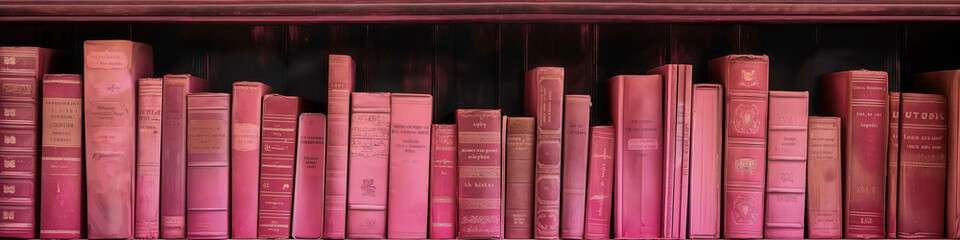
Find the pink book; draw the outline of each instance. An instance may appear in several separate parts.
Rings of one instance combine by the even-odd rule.
[[[723,87],[719,84],[702,83],[693,85],[692,112],[691,140],[690,179],[690,196],[688,237],[692,239],[707,238],[720,238],[721,194],[721,179],[723,166],[721,157],[723,149],[722,143],[723,139]]]
[[[231,202],[230,206],[231,224],[231,238],[257,238],[257,221],[260,159],[262,97],[272,91],[270,86],[257,82],[240,81],[233,84],[232,106],[245,106],[231,108]]]
[[[534,117],[507,117],[505,138],[506,146],[504,150],[506,162],[504,178],[505,182],[504,207],[505,212],[504,231],[505,238],[512,239],[528,239],[533,237],[533,223],[535,159],[535,146],[536,122]]]
[[[302,111],[299,97],[268,94],[263,96],[262,112],[260,179],[257,238],[288,238],[290,234],[291,214],[293,202],[293,194],[294,174],[298,117]]]
[[[809,94],[805,91],[769,91],[769,98],[768,149],[767,156],[766,197],[764,233],[764,238],[785,239],[802,239],[804,235],[804,212],[805,206],[808,112]]]
[[[841,137],[841,122],[839,117],[808,117],[808,152],[807,185],[808,189],[806,215],[807,238],[842,238],[841,208],[842,194],[840,145]]]
[[[611,88],[611,102],[612,116],[617,138],[614,201],[614,238],[661,238],[663,181],[662,136],[662,80],[660,75],[621,75],[610,78]]]
[[[298,140],[295,172],[292,226],[292,237],[297,238],[320,238],[323,233],[323,216],[324,172],[326,152],[326,142],[325,138],[327,131],[326,127],[327,123],[326,115],[319,113],[304,113],[300,115],[298,130]]]
[[[386,218],[388,186],[391,111],[390,100],[390,93],[362,93],[356,92],[352,94],[350,144],[350,156],[348,182],[347,223],[346,238],[386,238]]]
[[[588,171],[588,179],[586,193],[584,233],[584,239],[610,239],[610,230],[611,208],[614,181],[612,168],[614,167],[615,139],[615,134],[613,126],[591,126]]]
[[[886,221],[886,238],[897,238],[897,202],[899,162],[900,149],[899,144],[899,128],[900,92],[890,92],[889,101],[890,116],[888,137],[887,168],[887,187],[888,185],[886,200],[886,217],[889,221]]]
[[[563,97],[564,69],[557,67],[539,67],[526,72],[525,88],[528,94],[525,94],[526,114],[537,118],[536,159],[536,173],[534,183],[534,238],[559,238],[560,216],[561,175],[562,144],[561,139],[563,131]]]
[[[407,94],[397,93],[390,96],[390,126],[389,179],[387,223],[387,237],[393,239],[427,239],[428,216],[430,154],[429,149],[431,137],[430,133],[431,127],[433,97],[428,94]]]
[[[664,166],[663,225],[663,238],[683,238],[685,233],[689,179],[689,148],[690,108],[692,81],[692,66],[688,64],[668,64],[649,70],[647,74],[658,74],[664,77],[664,134]]]
[[[588,159],[590,120],[590,111],[591,101],[589,95],[565,95],[565,103],[563,141],[563,173],[561,204],[561,226],[560,237],[567,239],[582,239],[584,235],[584,225]]]
[[[914,238],[931,239],[944,237],[946,187],[947,130],[947,100],[945,96],[933,94],[902,93],[900,112],[900,151],[897,218],[897,237],[902,238]]]
[[[200,92],[207,90],[207,84],[206,80],[183,74],[178,75],[168,74],[163,77],[162,124],[161,131],[162,135],[161,158],[161,193],[160,197],[161,233],[161,238],[185,238],[186,186],[186,94]]]
[[[725,88],[725,132],[723,196],[724,209],[723,228],[724,238],[763,238],[765,166],[766,159],[768,84],[768,57],[753,55],[729,55],[709,61],[709,75],[713,82],[722,83]]]
[[[355,62],[350,56],[333,54],[329,57],[328,94],[328,113],[327,154],[324,208],[324,237],[338,239],[345,237],[346,217],[347,186],[348,153],[350,113],[350,97],[354,89],[355,73]]]
[[[469,239],[501,238],[501,152],[501,113],[499,109],[494,110],[486,109],[458,109],[456,113],[458,148],[458,215],[458,238]]]
[[[451,124],[433,124],[432,129],[431,144],[430,195],[430,208],[429,212],[430,218],[430,224],[428,228],[428,236],[432,239],[452,239],[456,237],[457,209],[456,201],[457,197],[457,138],[456,126]]]
[[[162,78],[140,78],[139,82],[137,128],[137,176],[135,224],[135,238],[159,238],[160,202],[160,179],[161,143],[162,87]]]
[[[150,45],[124,40],[89,40],[84,42],[84,136],[86,174],[87,238],[134,238],[134,221],[136,140],[137,132],[136,125],[137,79],[151,76],[153,71],[152,49]]]
[[[41,132],[41,158],[39,238],[81,238],[83,229],[82,220],[82,168],[83,149],[82,142],[82,120],[83,114],[82,85],[81,76],[74,74],[46,74],[43,79],[43,90],[42,121],[44,125]]]
[[[950,70],[922,73],[915,75],[913,87],[928,93],[933,93],[946,95],[948,104],[947,118],[949,134],[948,135],[947,175],[946,206],[946,238],[960,238],[960,143],[960,109],[960,70]]]
[[[230,171],[229,167],[230,105],[230,95],[225,93],[195,93],[186,96],[187,111],[186,122],[187,137],[186,142],[187,165],[186,174],[186,210],[186,237],[193,239],[219,239],[228,238],[229,220],[228,216]]]

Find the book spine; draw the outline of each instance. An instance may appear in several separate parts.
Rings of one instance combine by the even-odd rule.
[[[161,212],[161,238],[185,238],[186,168],[186,94],[205,91],[197,86],[196,82],[203,80],[187,75],[176,75],[168,74],[163,77],[162,124],[161,131],[162,135],[161,158]]]
[[[85,149],[87,238],[134,238],[134,221],[136,138],[136,88],[138,78],[152,76],[152,49],[149,45],[123,40],[90,40],[84,42],[84,129]]]
[[[329,55],[328,111],[327,156],[324,207],[324,237],[337,239],[345,237],[346,217],[347,186],[348,152],[350,121],[350,96],[354,89],[355,75],[355,62],[349,55]]]
[[[900,134],[901,143],[899,169],[899,187],[897,214],[897,236],[901,238],[917,238],[928,239],[944,237],[945,209],[947,138],[948,133],[947,124],[947,104],[946,99],[943,95],[926,94],[902,93],[902,104],[900,114],[901,127]]]
[[[809,94],[805,92],[769,91],[769,113],[768,138],[766,198],[764,232],[764,238],[789,239],[799,239],[804,237],[804,217],[806,180],[807,138]]]
[[[231,199],[230,209],[231,221],[231,238],[257,238],[257,220],[259,181],[261,130],[261,113],[263,96],[271,92],[270,86],[257,82],[248,82],[242,81],[233,83],[233,93],[232,106],[243,106],[231,108]]]
[[[186,128],[187,132],[186,145],[187,166],[186,173],[187,180],[186,189],[186,237],[193,239],[221,239],[229,237],[229,187],[230,175],[229,160],[230,150],[229,146],[230,126],[230,95],[225,93],[200,93],[187,95],[186,100]]]
[[[139,83],[137,129],[137,183],[136,193],[135,238],[159,238],[160,202],[160,179],[161,143],[162,89],[162,78],[140,78]]]
[[[431,137],[430,133],[431,129],[433,96],[427,94],[392,94],[390,101],[390,127],[389,180],[387,224],[387,237],[393,239],[427,239],[428,216],[430,154],[429,149]]]
[[[48,74],[43,77],[43,92],[41,144],[41,177],[39,238],[81,238],[82,222],[82,166],[83,150],[82,142],[83,92],[81,76],[72,74]]]
[[[683,120],[681,132],[683,135],[680,146],[681,150],[680,171],[680,188],[679,211],[673,212],[680,215],[674,218],[680,221],[674,221],[675,228],[673,238],[681,238],[685,237],[688,231],[688,222],[690,191],[690,172],[692,113],[692,93],[693,89],[692,72],[692,65],[680,64],[678,68],[678,88],[678,115],[683,115],[677,117]]]
[[[458,238],[499,238],[501,234],[501,153],[501,115],[500,110],[468,109],[458,109],[456,113],[458,148],[458,228]]]
[[[294,174],[298,117],[300,113],[300,99],[296,97],[273,94],[268,94],[263,97],[261,143],[260,181],[258,213],[258,227],[257,234],[258,238],[286,238],[290,236],[291,213],[292,209]]]
[[[584,235],[584,226],[588,159],[590,120],[590,111],[591,101],[589,95],[566,95],[565,104],[563,136],[563,184],[561,200],[561,238],[570,239],[582,239]]]
[[[682,162],[683,120],[682,116],[683,112],[681,86],[679,76],[680,64],[668,64],[648,71],[648,74],[660,74],[664,79],[663,104],[664,121],[663,132],[663,153],[664,161],[663,180],[662,237],[667,238],[677,238],[677,232],[679,228],[680,193]]]
[[[690,160],[690,196],[689,238],[720,238],[721,195],[722,157],[723,101],[723,85],[705,83],[693,85],[691,134],[692,136]]]
[[[533,237],[533,214],[535,162],[535,148],[536,120],[532,117],[508,117],[506,127],[506,149],[506,163],[505,186],[506,190],[504,206],[505,210],[505,238],[512,239],[528,239]]]
[[[352,98],[349,163],[346,238],[386,238],[386,217],[388,186],[390,139],[391,108],[390,103],[390,93],[362,93],[354,92]]]
[[[322,200],[324,192],[324,173],[326,150],[327,117],[323,114],[317,113],[304,113],[300,115],[298,130],[298,137],[294,187],[294,194],[292,222],[292,237],[297,238],[320,238],[323,233],[324,204]]]
[[[887,182],[886,215],[886,238],[897,238],[897,205],[899,160],[900,151],[899,144],[899,121],[900,99],[900,93],[896,92],[891,92],[889,98],[890,120],[888,137],[887,168]]]
[[[948,151],[947,162],[946,219],[947,233],[945,237],[950,238],[960,238],[960,143],[960,109],[960,70],[948,70],[946,71],[929,72],[918,74],[914,77],[914,87],[925,92],[946,95],[948,102],[948,122],[949,138],[947,147]]]
[[[456,201],[457,195],[457,129],[455,125],[441,124],[432,124],[431,149],[430,194],[430,224],[428,230],[428,236],[433,239],[452,239],[456,237],[457,209]]]
[[[613,191],[613,174],[615,146],[615,134],[613,126],[597,126],[591,127],[590,134],[590,141],[588,171],[587,196],[585,205],[584,236],[585,239],[610,239],[610,222],[612,211],[611,207]]]
[[[807,186],[808,190],[806,215],[807,238],[842,238],[842,183],[840,178],[841,170],[841,119],[836,117],[809,117],[808,124],[808,169]]]
[[[555,67],[539,67],[528,72],[526,76],[527,93],[525,98],[528,114],[536,117],[537,122],[536,155],[536,172],[534,184],[534,223],[534,238],[558,238],[560,225],[560,203],[561,183],[560,179],[562,154],[561,149],[562,144],[561,139],[563,131],[563,87],[564,69]]]

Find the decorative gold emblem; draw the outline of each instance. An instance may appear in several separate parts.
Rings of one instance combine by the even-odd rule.
[[[5,160],[4,161],[4,168],[15,168],[16,166],[16,161],[11,159],[7,159]]]
[[[741,69],[741,77],[742,81],[740,81],[740,85],[743,86],[750,87],[755,86],[759,83],[758,82],[756,78],[756,70],[754,69]]]
[[[759,110],[757,105],[751,104],[738,104],[734,111],[735,117],[733,121],[734,129],[736,132],[741,133],[755,134],[759,131],[760,127]]]
[[[283,191],[284,190],[290,189],[290,185],[288,184],[283,184],[282,187]]]
[[[8,194],[12,194],[16,193],[16,187],[12,185],[4,185],[3,188],[3,193]]]
[[[751,171],[757,168],[757,161],[751,158],[740,158],[736,160],[736,166],[738,170],[745,171]]]
[[[14,220],[15,218],[14,211],[3,211],[2,215],[3,220]]]
[[[5,65],[15,65],[16,63],[17,62],[15,57],[10,56],[6,56],[3,61]]]
[[[15,117],[16,115],[16,109],[10,108],[6,108],[8,109],[4,109],[4,116],[7,117]]]
[[[4,143],[7,144],[16,144],[17,138],[16,140],[16,136],[10,135],[6,135],[8,136],[4,136]]]
[[[756,199],[752,196],[739,195],[735,198],[732,211],[733,217],[735,224],[740,225],[747,225],[756,223],[758,220],[760,212]]]

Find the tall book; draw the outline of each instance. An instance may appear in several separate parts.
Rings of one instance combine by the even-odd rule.
[[[897,238],[897,203],[899,162],[900,150],[899,144],[900,104],[900,92],[890,92],[889,101],[890,116],[888,138],[887,165],[887,179],[886,208],[886,222],[885,226],[886,232],[886,238]]]
[[[186,94],[205,91],[208,85],[206,80],[185,74],[168,74],[163,77],[162,124],[161,131],[162,135],[161,154],[161,193],[160,197],[161,205],[160,211],[161,217],[161,238],[185,238],[186,190],[186,139],[187,135],[186,116]]]
[[[457,132],[456,126],[451,124],[433,124],[431,134],[431,158],[430,181],[430,208],[429,212],[430,216],[430,224],[428,228],[428,237],[434,239],[452,239],[456,237],[457,209]]]
[[[433,97],[428,94],[413,94],[398,93],[390,95],[390,110],[389,181],[387,223],[387,237],[394,239],[427,239],[429,190],[430,151],[432,111]]]
[[[324,173],[326,152],[327,116],[320,113],[302,113],[299,118],[297,150],[295,172],[292,224],[292,237],[297,238],[320,238],[323,233],[324,201]]]
[[[494,110],[486,109],[458,109],[456,113],[458,149],[458,196],[458,238],[470,239],[497,238],[501,237],[501,153],[501,113],[499,109]]]
[[[186,210],[186,224],[187,237],[193,239],[223,239],[229,237],[229,194],[230,174],[229,161],[230,151],[229,147],[230,135],[230,95],[225,93],[195,93],[186,96],[186,128],[187,132],[186,145],[187,162],[186,177]]]
[[[692,70],[692,65],[686,64],[668,64],[650,70],[646,73],[664,76],[664,147],[664,163],[663,227],[662,233],[664,238],[683,238],[686,231],[689,191],[690,130],[691,124]]]
[[[721,180],[723,165],[722,158],[723,144],[723,98],[724,94],[722,85],[706,83],[693,85],[692,97],[692,120],[691,133],[690,186],[689,227],[689,238],[701,238],[714,239],[720,237],[721,207]]]
[[[532,117],[508,117],[506,125],[505,150],[506,155],[505,176],[505,186],[506,190],[504,206],[505,213],[504,230],[505,239],[526,239],[533,238],[533,220],[535,160],[535,146],[536,120]]]
[[[83,230],[82,219],[83,206],[82,195],[83,185],[82,181],[83,137],[82,133],[83,101],[82,97],[83,93],[81,76],[74,74],[48,74],[43,77],[42,86],[43,100],[41,121],[45,124],[41,127],[41,157],[39,238],[81,238]]]
[[[355,62],[349,55],[329,54],[328,93],[328,112],[326,172],[324,207],[324,237],[337,239],[345,237],[346,219],[347,187],[348,151],[350,123],[350,97],[354,89],[355,75]]]
[[[960,70],[947,70],[917,74],[914,81],[914,87],[925,92],[946,95],[948,103],[948,133],[947,178],[946,203],[946,238],[960,238]]]
[[[764,55],[729,55],[709,61],[708,69],[711,81],[723,84],[725,89],[724,167],[723,194],[724,211],[723,228],[724,238],[763,238],[765,165],[766,159],[768,84],[768,57]]]
[[[293,202],[293,190],[298,118],[301,112],[301,103],[298,97],[275,94],[268,94],[263,96],[262,109],[262,120],[260,162],[259,197],[257,238],[288,238],[290,234],[291,214]]]
[[[844,163],[844,195],[844,238],[881,238],[885,236],[884,226],[885,220],[884,214],[886,182],[886,168],[888,109],[888,88],[887,73],[880,71],[854,70],[821,75],[820,79],[826,112],[831,115],[840,117],[843,124],[842,154]]]
[[[526,72],[525,81],[525,110],[527,115],[536,117],[537,122],[536,157],[534,203],[534,238],[559,238],[560,216],[561,174],[563,118],[564,69],[557,67],[539,67]]]
[[[136,139],[137,134],[136,123],[137,79],[152,76],[153,68],[152,46],[146,44],[123,40],[89,40],[84,42],[84,135],[86,174],[87,238],[134,238],[134,219]]]
[[[590,111],[591,101],[590,95],[565,95],[565,104],[563,135],[563,160],[561,208],[561,226],[560,237],[566,239],[580,239],[584,238],[586,190],[589,152]]]
[[[660,75],[620,75],[610,79],[612,117],[616,134],[616,168],[614,187],[614,238],[661,238],[662,224],[663,161],[662,154],[662,109],[662,79]]]
[[[842,238],[842,206],[841,157],[840,153],[841,145],[841,119],[837,117],[808,117],[808,146],[807,185],[808,189],[806,215],[806,237],[819,239],[828,238]]]
[[[137,155],[136,168],[137,186],[136,191],[135,238],[159,238],[160,214],[160,189],[161,137],[162,97],[162,78],[141,78],[138,82],[137,139]]]
[[[612,211],[612,200],[614,180],[613,174],[615,146],[615,134],[613,126],[593,126],[590,131],[590,141],[588,171],[588,179],[586,193],[584,235],[584,239],[610,239],[610,222]]]
[[[239,81],[233,83],[232,106],[238,106],[231,109],[231,192],[230,214],[231,218],[231,238],[257,238],[257,222],[261,140],[261,122],[262,100],[264,95],[272,92],[271,86],[258,82]]]
[[[947,142],[948,129],[947,122],[947,100],[945,96],[933,94],[901,93],[900,119],[901,125],[900,132],[901,146],[900,151],[897,218],[897,237],[902,238],[920,238],[927,239],[944,237],[946,188]]]
[[[764,238],[785,239],[800,239],[804,237],[804,226],[806,178],[807,140],[809,93],[805,91],[769,91],[769,97],[768,150],[767,155],[766,198],[764,232]]]
[[[389,165],[390,139],[391,107],[390,93],[368,93],[354,92],[352,95],[350,141],[350,154],[348,184],[346,238],[386,238],[386,219]]]

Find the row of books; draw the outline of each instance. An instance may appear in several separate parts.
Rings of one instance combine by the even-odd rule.
[[[731,55],[712,60],[708,67],[712,83],[692,84],[692,65],[670,64],[650,70],[647,75],[622,75],[609,79],[613,126],[590,126],[590,95],[564,95],[564,68],[539,66],[525,75],[525,116],[503,116],[498,109],[458,109],[455,124],[432,124],[433,98],[427,94],[354,92],[355,63],[348,55],[329,55],[328,114],[304,113],[299,98],[274,94],[268,84],[236,81],[232,93],[205,93],[209,81],[188,75],[168,75],[153,79],[151,46],[124,40],[84,41],[84,75],[56,74],[57,52],[36,47],[2,47],[0,69],[1,157],[0,237],[39,238],[532,238],[960,238],[958,116],[960,100],[960,70],[918,74],[916,87],[929,93],[889,93],[886,72],[858,70],[823,75],[819,84],[829,116],[809,116],[809,93],[768,90],[767,56]]]

